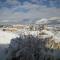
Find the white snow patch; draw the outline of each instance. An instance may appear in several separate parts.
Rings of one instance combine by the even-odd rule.
[[[19,36],[11,32],[8,32],[0,31],[0,44],[9,44],[11,40],[12,39],[17,37]]]

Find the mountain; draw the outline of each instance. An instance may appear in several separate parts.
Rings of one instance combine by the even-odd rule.
[[[35,24],[45,24],[49,25],[53,27],[54,26],[60,26],[60,17],[53,17],[51,18],[46,18],[39,20],[36,21]]]

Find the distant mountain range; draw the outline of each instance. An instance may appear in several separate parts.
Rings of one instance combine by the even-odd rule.
[[[46,24],[52,26],[60,26],[60,17],[53,17],[51,18],[47,18],[41,19],[36,21],[35,24]]]
[[[60,26],[60,17],[52,17],[50,18],[46,18],[34,19],[25,19],[20,21],[14,22],[16,21],[6,22],[0,22],[0,24],[45,24],[45,23],[52,26]]]

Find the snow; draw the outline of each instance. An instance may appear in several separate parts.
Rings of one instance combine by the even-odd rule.
[[[9,44],[11,40],[12,39],[17,37],[19,36],[11,32],[8,32],[0,31],[0,44]]]
[[[58,33],[51,31],[55,29],[55,27],[58,27],[60,26],[60,16],[59,18],[57,17],[53,17],[51,18],[47,18],[46,20],[46,18],[39,20],[36,21],[35,24],[47,24],[48,26],[48,28],[50,31],[45,30],[41,31],[47,34],[48,35],[44,35],[41,37],[45,38],[46,37],[53,36],[53,37],[55,41],[56,42],[60,42],[60,33],[59,31]],[[57,28],[57,29],[58,29],[59,28]]]
[[[54,41],[57,43],[60,42],[60,32],[56,32],[44,30],[40,31],[43,32],[47,35],[43,35],[40,37],[45,38],[47,38],[52,36]]]
[[[40,31],[25,31],[24,35],[25,34],[26,35],[30,35],[37,36],[39,32]]]
[[[5,55],[6,55],[5,53],[6,47],[7,49],[11,41],[11,39],[18,37],[20,37],[18,35],[11,32],[7,32],[3,31],[0,30],[0,60],[5,60]]]
[[[34,40],[33,39],[27,38],[27,39],[21,39],[19,38],[12,40],[12,42],[11,42],[10,46],[12,46],[13,47],[8,50],[10,52],[7,54],[7,57],[9,57],[10,59],[12,51],[14,51],[19,48],[21,49],[16,52],[16,57],[18,57],[20,55],[20,52],[25,52],[23,54],[25,53],[26,54],[26,52],[28,52],[29,51],[29,49],[27,49],[28,48],[29,42],[27,43],[25,41],[28,41],[29,39],[34,41],[35,39]],[[53,39],[52,40],[55,40],[56,42],[58,42],[58,40],[57,40],[57,36],[55,35],[55,33],[52,32],[52,31],[43,30],[39,32],[39,31],[20,31],[22,35],[23,34],[23,35],[25,34],[25,35],[29,35],[29,34],[34,36],[37,36],[37,34],[39,34],[39,33],[45,33],[40,35],[40,36],[43,38],[43,40],[46,40],[46,39],[44,39],[44,38],[46,38],[46,37],[48,38],[50,37],[53,36]],[[47,54],[49,54],[49,55],[54,55],[55,57],[56,53],[57,53],[57,55],[60,54],[57,52],[56,51],[53,53],[50,50],[48,50]],[[44,46],[43,49],[41,50],[41,52],[45,53],[45,51],[44,51]],[[42,44],[42,43],[39,43],[39,44]],[[27,44],[27,45],[24,45],[24,44]],[[25,46],[27,46],[26,48],[25,48]],[[24,47],[21,46],[23,45]],[[35,45],[37,47],[38,45],[37,46]],[[19,42],[21,42],[19,43]],[[20,43],[22,43],[20,44]],[[34,46],[34,44],[33,45]],[[44,56],[46,56],[44,55]],[[42,35],[42,36],[41,36]],[[37,39],[38,40],[38,39]],[[51,40],[51,39],[50,39]],[[20,41],[21,40],[21,41]],[[31,41],[32,42],[32,41]],[[46,41],[47,42],[47,41]],[[60,42],[60,41],[59,41]],[[37,42],[36,42],[37,43]],[[50,44],[50,43],[49,44]],[[40,46],[40,45],[39,45]],[[42,46],[41,47],[42,47]],[[30,47],[29,47],[30,48]],[[26,49],[26,50],[25,49]],[[29,55],[29,54],[28,55]],[[23,55],[24,56],[24,55]],[[60,57],[60,56],[59,57]]]
[[[54,36],[54,34],[50,31],[44,30],[40,31],[43,32],[48,35],[50,36]]]
[[[57,43],[60,42],[60,38],[59,35],[60,37],[60,32],[57,33],[52,31],[53,30],[49,30],[48,32],[48,30],[36,31],[30,31],[26,30],[22,30],[16,33],[17,34],[21,36],[26,35],[28,36],[29,35],[35,36],[33,37],[39,36],[39,32],[40,33],[44,33],[44,35],[40,35],[41,36],[39,37],[44,39],[45,38],[53,37],[53,41],[54,39],[56,43],[57,41]]]
[[[16,35],[16,33],[8,32],[0,31],[0,44],[10,44],[11,39],[18,37],[19,37],[19,35],[20,33],[20,36],[27,35],[33,35],[35,37],[39,35],[39,33],[43,33],[41,32],[45,33],[45,35],[41,35],[42,38],[47,38],[53,36],[53,38],[56,42],[60,42],[60,36],[59,38],[60,33],[55,34],[55,33],[51,31],[43,30],[39,32],[40,31],[29,31],[25,30],[27,31],[21,30],[23,31],[19,31]]]
[[[44,24],[48,22],[48,19],[45,18],[37,21],[36,20],[36,24]]]
[[[55,42],[58,42],[56,43],[60,42],[60,32],[55,32],[54,35]]]
[[[20,39],[18,38],[11,41],[11,39],[16,38],[16,37],[19,37],[19,34],[20,34],[20,36],[24,36],[24,35],[27,35],[28,36],[28,35],[33,35],[35,37],[38,35],[39,36],[39,33],[45,33],[40,35],[41,38],[45,39],[45,38],[49,38],[50,37],[53,36],[53,39],[55,42],[60,42],[59,34],[60,35],[59,31],[57,34],[55,32],[52,31],[48,31],[48,30],[42,30],[42,31],[28,31],[28,30],[21,30],[21,31],[18,31],[18,33],[16,32],[16,33],[12,33],[12,32],[5,32],[5,31],[0,31],[0,44],[1,44],[0,46],[2,47],[0,47],[0,60],[5,60],[6,57],[6,54],[4,53],[4,51],[7,45],[6,44],[10,44],[14,48],[11,50],[11,49],[8,49],[9,50],[9,53],[8,53],[7,57],[10,57],[10,54],[12,50],[17,49],[19,44],[17,43],[22,42],[23,43],[23,41],[20,41]],[[19,56],[19,54],[21,50],[16,53],[16,56]],[[2,44],[5,44],[2,46]],[[21,46],[21,43],[20,46]],[[12,42],[10,43],[10,42]],[[1,52],[3,52],[1,53]],[[6,45],[6,46],[5,45]],[[8,47],[7,47],[8,48]],[[43,50],[42,50],[43,51]]]

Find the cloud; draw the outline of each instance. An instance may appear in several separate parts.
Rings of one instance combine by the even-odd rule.
[[[15,22],[20,23],[24,23],[25,22],[26,23],[25,21],[27,20],[28,22],[27,23],[32,23],[32,21],[37,20],[35,19],[46,18],[51,17],[55,17],[59,16],[60,18],[60,8],[50,7],[45,6],[47,5],[43,5],[35,4],[25,1],[22,6],[21,3],[16,0],[7,0],[3,5],[2,3],[2,8],[0,8],[0,22],[3,22],[14,23],[12,22],[17,23]],[[32,1],[36,1],[38,0],[34,0]]]
[[[22,5],[26,2],[32,3],[33,4],[44,5],[48,7],[55,7],[60,8],[60,0],[0,0],[1,3],[2,1],[2,5],[6,5],[7,7],[10,6],[10,7],[14,6],[18,6],[19,4],[23,4]]]

